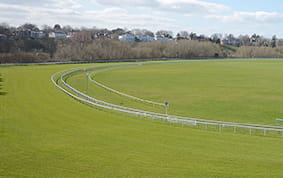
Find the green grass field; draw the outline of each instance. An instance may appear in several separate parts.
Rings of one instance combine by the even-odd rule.
[[[223,61],[219,61],[196,61],[184,63],[168,64],[153,64],[136,67],[118,69],[114,69],[110,71],[98,73],[95,77],[96,80],[110,87],[129,94],[150,100],[159,102],[170,101],[170,114],[206,119],[223,121],[262,124],[275,125],[275,118],[283,118],[283,60],[237,60]]]
[[[70,68],[89,65],[34,65],[30,66],[20,66],[0,67],[0,72],[4,80],[4,88],[7,95],[0,95],[0,176],[5,177],[281,177],[283,173],[283,155],[282,151],[283,139],[227,133],[221,133],[156,123],[100,111],[82,104],[69,97],[53,85],[50,78],[55,72]],[[157,84],[142,93],[135,84],[139,84],[137,77],[145,75],[150,77],[149,73],[144,74],[143,70],[155,72],[160,69],[153,70],[154,65],[137,68],[131,68],[111,71],[98,74],[98,79],[115,87],[122,90],[142,97],[148,95],[148,99],[157,99],[161,101],[168,98],[174,108],[173,97],[169,98],[170,94],[176,88],[167,88],[167,92],[157,92]],[[128,76],[129,86],[125,88],[125,82],[120,86],[111,73],[122,77],[126,71],[134,71],[137,72]],[[279,69],[282,64],[279,60],[275,66],[273,62],[263,64],[255,64],[255,71],[262,70],[266,65],[270,65],[280,74]],[[257,123],[272,123],[264,118]],[[208,112],[200,116],[206,116],[213,119],[217,115],[209,116]],[[228,64],[219,62],[218,69]],[[202,111],[198,110],[194,113],[187,112],[194,116]],[[209,71],[218,68],[216,66],[212,68],[203,68]],[[228,74],[233,67],[226,69]],[[244,70],[246,66],[239,64]],[[151,85],[144,82],[145,87]],[[162,82],[162,89],[166,83],[166,82]],[[174,73],[173,69],[167,73]],[[200,65],[195,62],[191,65]],[[156,76],[151,76],[155,81]],[[211,66],[209,62],[205,65]],[[195,68],[191,66],[190,71]]]

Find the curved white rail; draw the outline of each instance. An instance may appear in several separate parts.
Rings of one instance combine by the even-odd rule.
[[[98,69],[103,66],[98,67],[92,67],[86,68],[74,69],[69,72],[63,73],[69,70],[62,71],[55,74],[51,77],[52,82],[61,90],[70,96],[82,102],[89,104],[95,105],[103,108],[117,111],[136,115],[138,116],[155,118],[165,120],[172,123],[178,123],[184,125],[193,125],[195,126],[202,125],[206,126],[206,128],[210,125],[217,126],[221,132],[221,130],[228,127],[233,128],[235,133],[240,128],[249,130],[250,135],[259,130],[263,131],[261,135],[267,136],[269,130],[270,131],[278,133],[279,134],[275,136],[279,136],[283,137],[283,127],[264,125],[238,123],[207,120],[177,116],[158,113],[152,112],[131,108],[126,107],[113,104],[102,101],[89,96],[75,89],[65,82],[65,78],[77,72],[88,71],[94,69]],[[58,82],[59,80],[68,90],[67,90],[60,86]],[[55,78],[60,75],[60,77],[56,80]],[[102,67],[108,67],[107,66]]]
[[[161,106],[165,106],[165,104],[163,103],[156,102],[140,98],[127,94],[124,93],[116,90],[112,88],[106,86],[102,84],[91,78],[94,74],[99,72],[106,71],[105,68],[104,70],[100,70],[92,72],[88,77],[89,80],[93,83],[107,90],[122,96],[124,96],[132,99],[135,100],[147,103]],[[114,69],[114,67],[112,68],[108,68],[108,70]]]

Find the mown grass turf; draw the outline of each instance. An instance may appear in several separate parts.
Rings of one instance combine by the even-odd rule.
[[[56,88],[49,79],[52,74],[63,69],[76,67],[79,65],[58,65],[38,66],[29,66],[0,67],[4,77],[7,94],[0,96],[0,159],[0,176],[7,177],[242,177],[246,176],[253,177],[281,177],[283,173],[282,167],[283,163],[283,156],[282,152],[283,140],[279,138],[274,138],[214,132],[195,129],[178,127],[120,116],[100,111],[84,105],[74,100]]]
[[[109,91],[99,86],[98,86],[90,81],[87,82],[86,73],[87,72],[80,72],[82,73],[77,73],[68,78],[67,78],[66,82],[71,85],[71,86],[84,93],[86,93],[90,96],[94,98],[114,104],[127,107],[144,110],[147,111],[151,111],[159,113],[164,113],[165,111],[165,106],[156,105],[144,102],[138,101],[132,99]]]
[[[129,94],[139,97],[160,102],[169,101],[170,105],[170,113],[173,114],[191,117],[215,120],[247,123],[266,124],[275,125],[275,119],[283,117],[283,60],[221,60],[219,61],[194,61],[185,63],[145,65],[137,67],[119,69],[98,73],[96,76],[96,80],[106,85]]]

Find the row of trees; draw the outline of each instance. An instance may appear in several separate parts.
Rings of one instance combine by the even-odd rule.
[[[202,42],[186,40],[181,40],[177,42],[167,42],[159,41],[140,43],[123,42],[115,40],[98,40],[87,43],[73,42],[59,44],[54,56],[52,58],[48,53],[40,52],[24,52],[4,53],[0,53],[0,63],[17,63],[36,62],[59,61],[87,61],[119,59],[131,59],[154,58],[204,58],[227,57],[243,57],[247,58],[266,57],[283,57],[283,47],[278,47],[274,48],[268,47],[246,46],[236,47],[224,46],[209,42]]]
[[[46,39],[41,39],[31,40],[27,39],[13,40],[0,40],[0,53],[7,53],[26,52],[42,52],[49,53],[51,57],[53,56],[56,50],[58,41],[57,43],[54,39],[48,38]]]
[[[264,57],[283,57],[283,47],[278,47],[274,48],[266,47],[248,46],[234,47],[224,46],[209,42],[202,42],[187,40],[183,40],[170,42],[154,41],[156,42],[135,43],[123,42],[112,40],[105,41],[103,40],[97,41],[85,44],[73,42],[67,45],[61,46],[57,51],[55,57],[56,60],[91,61],[109,59],[131,59],[154,58],[204,58],[227,57],[243,57],[247,58]]]
[[[83,28],[77,29],[70,26],[61,27],[58,23],[52,27],[45,25],[40,29],[35,25],[27,23],[17,27],[12,27],[7,24],[0,24],[0,34],[13,36],[17,30],[29,30],[47,33],[52,32],[60,32],[65,33],[72,32],[92,32],[96,34],[111,35],[110,39],[98,39],[86,41],[80,41],[72,40],[67,38],[63,39],[48,38],[36,39],[23,38],[21,39],[11,38],[4,40],[0,38],[0,63],[33,62],[58,61],[80,60],[87,61],[91,61],[104,59],[155,58],[180,58],[213,57],[283,57],[283,42],[274,35],[271,39],[267,39],[261,36],[254,34],[252,36],[242,35],[235,37],[231,34],[230,35],[214,34],[208,37],[194,33],[189,33],[186,31],[180,31],[177,35],[175,39],[169,42],[158,41],[138,43],[140,42],[123,42],[118,40],[118,35],[128,34],[132,34],[136,36],[161,36],[173,39],[173,32],[164,30],[160,30],[155,33],[145,29],[134,29],[130,31],[126,29],[118,28],[113,30],[92,28]]]
[[[213,44],[208,42],[204,42],[200,43],[196,41],[179,41],[178,43],[174,42],[166,42],[158,41],[141,43],[137,43],[123,42],[112,40],[100,40],[85,44],[74,42],[67,45],[61,46],[57,51],[55,56],[56,60],[72,60],[76,61],[83,60],[83,61],[87,60],[91,61],[95,60],[110,59],[128,59],[151,58],[179,58],[202,57],[209,57],[222,56],[221,49],[219,45]]]
[[[272,57],[277,58],[282,58],[283,56],[283,48],[282,46],[274,48],[262,46],[257,47],[251,46],[242,46],[237,49],[236,53],[233,54],[232,57],[252,58],[260,57],[261,58],[268,58]]]
[[[13,33],[20,30],[20,31],[31,30],[37,32],[41,31],[45,33],[47,33],[55,31],[61,31],[67,33],[73,31],[78,31],[81,29],[75,29],[68,25],[62,27],[58,24],[55,24],[54,27],[52,27],[48,25],[43,25],[42,28],[40,28],[36,25],[35,24],[27,23],[21,25],[17,27],[11,26],[9,24],[5,23],[1,23],[0,26],[0,34],[4,34],[8,36],[14,35],[13,34]]]
[[[1,72],[0,75],[0,96],[5,94],[5,92],[3,90],[3,78]]]
[[[155,33],[149,30],[145,29],[134,29],[130,30],[121,28],[111,30],[105,29],[99,29],[95,27],[91,28],[82,27],[80,28],[75,28],[68,25],[63,26],[56,24],[52,27],[48,25],[43,25],[41,29],[36,25],[30,23],[26,23],[17,27],[13,27],[6,23],[0,23],[0,33],[9,36],[13,36],[14,33],[19,30],[23,31],[26,30],[30,30],[38,32],[41,31],[47,34],[51,32],[61,32],[65,33],[76,32],[89,31],[87,32],[101,33],[106,34],[113,37],[113,39],[118,39],[118,35],[128,34],[132,34],[136,36],[152,36],[150,37],[159,36],[163,36],[169,38],[174,38],[174,35],[172,31],[164,30],[160,30],[155,32]],[[200,39],[204,41],[210,41],[215,43],[220,44],[222,40],[231,42],[234,41],[236,46],[269,46],[274,47],[283,45],[283,40],[279,39],[274,35],[271,39],[266,38],[257,34],[250,35],[241,35],[236,37],[232,34],[228,34],[224,35],[220,33],[216,33],[209,36],[202,35],[198,35],[192,32],[190,33],[186,31],[181,31],[176,34],[175,39],[181,39],[198,40]]]

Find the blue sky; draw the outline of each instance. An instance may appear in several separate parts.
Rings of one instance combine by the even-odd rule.
[[[148,29],[152,31],[163,30],[169,30],[176,33],[182,30],[199,34],[204,34],[208,36],[215,33],[229,34],[231,33],[237,36],[241,34],[246,34],[251,35],[254,33],[270,38],[273,34],[283,39],[283,2],[279,0],[188,0],[89,0],[30,0],[26,1],[20,0],[0,0],[0,22],[5,22],[12,25],[17,26],[27,22],[36,24],[40,27],[45,24],[52,26],[58,23],[62,25],[70,25],[76,27],[88,27],[107,28],[111,29],[120,27],[121,28],[133,29],[135,28]]]

